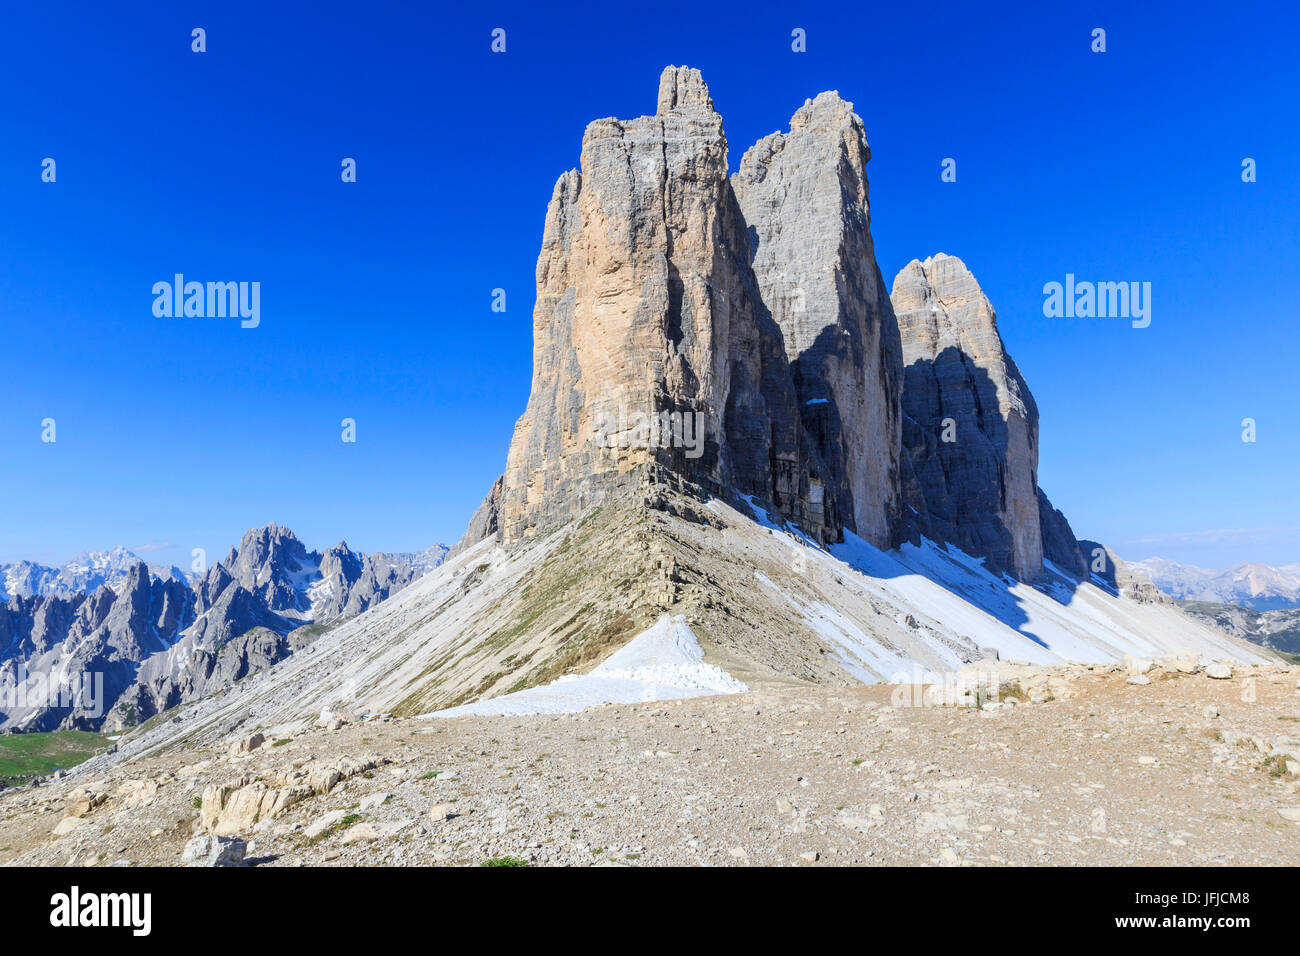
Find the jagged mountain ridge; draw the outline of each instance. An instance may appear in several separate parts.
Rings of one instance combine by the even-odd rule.
[[[0,728],[32,730],[62,726],[119,729],[176,704],[223,687],[251,671],[274,663],[309,642],[316,632],[306,625],[324,625],[359,613],[400,590],[446,556],[445,546],[410,555],[357,554],[343,542],[322,552],[309,551],[289,530],[273,524],[248,531],[230,553],[190,584],[174,575],[158,576],[142,561],[127,563],[122,576],[82,593],[16,596],[0,606]],[[81,674],[90,675],[82,700],[51,700],[41,687],[48,675],[57,675],[67,686]],[[130,553],[115,548],[118,558]]]
[[[1300,608],[1294,607],[1260,611],[1244,606],[1194,600],[1177,600],[1178,606],[1191,616],[1234,636],[1282,653],[1300,656]]]
[[[143,560],[126,548],[116,546],[106,551],[90,551],[81,553],[59,567],[50,567],[26,560],[10,563],[0,564],[0,603],[10,598],[59,596],[68,598],[78,593],[95,591],[100,585],[114,586],[127,577],[133,565]],[[148,565],[150,573],[159,578],[187,581],[192,579],[178,568]]]
[[[1208,569],[1159,558],[1151,558],[1129,563],[1130,567],[1146,575],[1159,588],[1177,599],[1235,605],[1263,611],[1300,607],[1300,564],[1275,567],[1256,562],[1244,562],[1225,570]]]

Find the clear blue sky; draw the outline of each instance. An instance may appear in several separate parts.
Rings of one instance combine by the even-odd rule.
[[[276,520],[319,548],[342,538],[361,550],[407,550],[456,539],[497,473],[529,390],[534,269],[546,203],[557,175],[577,164],[583,129],[592,118],[653,113],[658,72],[668,63],[701,67],[727,125],[733,169],[749,144],[786,123],[805,98],[832,87],[854,102],[869,132],[873,233],[887,283],[908,260],[941,251],[964,257],[998,310],[1003,335],[1042,409],[1040,482],[1080,535],[1102,539],[1130,558],[1158,554],[1218,567],[1240,560],[1300,561],[1297,249],[1300,245],[1297,14],[1286,4],[1026,4],[990,14],[985,4],[795,4],[595,6],[568,15],[538,4],[498,4],[461,14],[424,3],[305,4],[294,14],[273,3],[53,4],[9,5],[0,32],[0,409],[0,560],[61,561],[88,547],[164,545],[150,559],[187,564],[193,546],[220,556],[248,527]],[[1140,331],[1121,319],[1044,319],[1042,285],[1065,276],[1153,283],[1153,324]],[[261,281],[261,327],[247,331],[230,319],[154,318],[151,286],[179,271],[191,279]],[[357,158],[358,183],[340,182],[341,158]],[[507,29],[507,54],[488,51],[493,27]],[[1089,52],[1092,28],[1107,29],[1107,53]],[[207,29],[207,53],[190,52],[191,28]],[[1241,183],[1242,158],[1258,160],[1258,183]],[[957,159],[958,182],[940,182],[942,158]],[[808,53],[790,52],[792,28],[806,29]],[[42,158],[57,160],[57,183],[40,182]],[[1258,442],[1241,442],[1242,418],[1257,419]],[[358,442],[340,441],[342,418],[357,420]],[[507,289],[507,313],[490,311],[495,287]],[[57,421],[57,443],[40,442],[45,417]]]

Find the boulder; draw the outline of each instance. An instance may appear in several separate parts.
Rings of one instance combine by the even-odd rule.
[[[246,846],[244,839],[208,834],[203,834],[192,839],[185,845],[181,858],[181,865],[188,867],[224,867],[244,865]]]
[[[80,818],[88,815],[105,802],[107,798],[105,794],[82,788],[70,792],[65,803],[65,810],[68,816]]]
[[[57,836],[61,836],[69,833],[81,825],[83,821],[79,818],[74,816],[68,816],[60,820],[53,829],[53,835]]]
[[[259,820],[262,803],[268,792],[267,786],[259,781],[237,789],[228,795],[211,832],[219,836],[229,836],[250,828]]]
[[[249,753],[259,748],[265,741],[265,736],[261,733],[255,733],[232,742],[228,752],[230,756],[237,756]]]

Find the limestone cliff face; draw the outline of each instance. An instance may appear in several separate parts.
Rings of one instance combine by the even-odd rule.
[[[458,550],[492,535],[510,544],[624,494],[657,501],[664,485],[694,495],[753,496],[823,542],[841,541],[844,528],[885,549],[922,534],[954,545],[1026,581],[1041,575],[1045,556],[1069,575],[1083,578],[1087,567],[1068,523],[1037,488],[1038,412],[1025,381],[1003,346],[993,308],[962,260],[941,254],[906,266],[888,295],[875,259],[866,172],[870,154],[862,122],[837,92],[822,93],[795,112],[788,132],[771,134],[748,150],[730,179],[723,122],[698,71],[670,66],[661,75],[656,114],[630,120],[600,119],[587,126],[579,169],[561,175],[549,203],[536,275],[533,383],[527,407],[516,426],[504,473],[474,517]]]
[[[995,312],[965,264],[958,258],[940,254],[921,262],[913,260],[896,277],[891,296],[901,335],[904,367],[903,409],[906,417],[903,440],[924,505],[920,519],[932,536],[955,544],[967,553],[988,558],[993,566],[1032,581],[1042,570],[1043,544],[1037,483],[1038,451],[1038,411],[1024,379],[1006,351],[997,328]]]
[[[748,227],[753,269],[764,305],[780,328],[792,373],[811,462],[819,462],[827,509],[863,537],[882,548],[895,543],[899,513],[901,428],[902,356],[897,324],[874,254],[865,166],[871,156],[861,120],[836,92],[824,92],[794,113],[788,133],[773,133],[747,151],[732,182]]]
[[[582,141],[581,168],[560,177],[549,205],[537,271],[533,385],[527,409],[516,426],[500,495],[499,524],[507,541],[525,536],[539,524],[566,518],[603,499],[639,466],[656,465],[707,488],[758,495],[817,530],[822,522],[817,494],[800,454],[799,417],[779,331],[762,306],[750,269],[744,225],[727,174],[727,146],[721,121],[698,70],[670,67],[661,76],[657,114],[628,121],[601,119],[590,124]]]

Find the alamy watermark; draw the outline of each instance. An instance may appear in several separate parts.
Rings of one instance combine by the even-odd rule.
[[[1001,697],[1002,679],[995,667],[987,666],[936,675],[918,668],[892,673],[888,682],[894,686],[891,695],[891,705],[897,708],[916,707],[969,706],[982,710],[986,704],[1000,703]]]
[[[260,323],[260,282],[211,282],[185,281],[183,274],[175,274],[173,282],[163,281],[155,282],[151,290],[154,296],[153,313],[154,317],[187,317],[212,318],[241,317],[241,328],[256,328]]]
[[[1051,281],[1043,286],[1044,301],[1043,315],[1050,318],[1066,317],[1070,318],[1107,317],[1132,319],[1132,328],[1147,328],[1151,323],[1152,282],[1108,282],[1076,281],[1074,273],[1067,273],[1064,283]]]
[[[16,667],[13,686],[0,686],[0,710],[8,712],[51,708],[72,709],[91,718],[103,717],[105,701],[102,672],[80,672],[60,677],[43,673],[30,673],[21,660]]]
[[[594,415],[595,434],[594,441],[598,447],[616,449],[638,448],[643,449],[683,448],[687,459],[699,459],[704,453],[704,417],[702,413],[663,410],[658,412],[647,413],[620,403],[615,411],[599,410]]]

